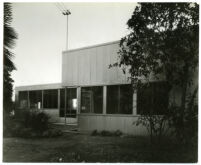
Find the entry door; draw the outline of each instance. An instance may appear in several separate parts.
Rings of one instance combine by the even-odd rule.
[[[65,118],[65,122],[68,123],[77,123],[77,108],[78,110],[77,101],[77,89],[75,88],[64,88],[66,89],[61,89],[60,92],[60,117],[64,117]]]
[[[77,89],[75,88],[67,88],[66,91],[66,117],[71,118],[77,118]]]

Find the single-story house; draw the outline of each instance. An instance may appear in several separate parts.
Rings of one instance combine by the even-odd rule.
[[[146,113],[146,109],[150,108],[155,111],[156,114],[162,114],[161,110],[166,109],[170,101],[179,102],[180,100],[180,95],[177,89],[174,89],[171,93],[171,97],[168,93],[162,77],[160,81],[151,80],[151,84],[149,88],[142,90],[138,90],[133,92],[130,80],[128,79],[129,73],[124,74],[121,68],[117,67],[109,68],[109,65],[118,61],[119,41],[76,49],[65,51],[62,54],[62,82],[58,84],[35,85],[31,86],[20,86],[15,88],[15,96],[18,109],[37,109],[46,113],[51,117],[51,122],[67,124],[73,123],[78,125],[79,130],[84,131],[103,130],[114,131],[119,130],[125,133],[130,134],[141,135],[146,134],[146,127],[133,125],[133,122],[137,120],[140,114]]]

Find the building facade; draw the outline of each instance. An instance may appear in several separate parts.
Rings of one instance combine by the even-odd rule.
[[[130,80],[128,79],[129,75],[128,73],[124,74],[122,68],[116,67],[109,68],[110,64],[114,64],[118,59],[119,41],[107,43],[78,49],[64,51],[62,54],[62,82],[59,84],[35,85],[31,86],[16,87],[15,91],[16,95],[16,100],[18,109],[36,109],[49,114],[52,122],[57,123],[78,124],[79,130],[84,131],[103,130],[114,131],[119,130],[127,134],[143,135],[147,134],[146,128],[142,126],[136,126],[134,123],[141,114],[145,114],[147,109],[153,110],[155,114],[162,114],[165,109],[167,108],[170,101],[175,101],[179,103],[179,91],[175,88],[171,93],[171,98],[168,94],[165,82],[162,78],[158,81],[151,80],[150,88],[133,91]]]

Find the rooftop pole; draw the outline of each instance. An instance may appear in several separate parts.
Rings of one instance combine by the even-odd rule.
[[[62,14],[67,16],[67,26],[66,39],[66,50],[68,50],[68,16],[72,13],[68,10],[64,10],[66,11],[62,12]]]

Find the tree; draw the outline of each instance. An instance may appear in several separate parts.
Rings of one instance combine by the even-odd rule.
[[[3,50],[3,91],[3,98],[4,112],[8,113],[7,112],[11,111],[12,105],[12,101],[13,83],[14,82],[13,79],[11,77],[11,72],[14,70],[16,70],[16,68],[12,60],[14,56],[14,55],[11,51],[11,50],[15,45],[15,41],[17,38],[17,34],[13,28],[11,27],[12,17],[12,8],[10,3],[4,3],[4,36],[3,45],[4,43]]]
[[[119,55],[120,59],[118,63],[114,64],[114,66],[119,66],[125,68],[129,68],[130,78],[134,88],[136,89],[142,86],[143,81],[149,82],[150,75],[154,75],[155,79],[159,79],[161,75],[164,75],[169,87],[169,91],[174,86],[179,86],[182,92],[181,93],[180,118],[180,124],[183,125],[184,119],[184,115],[186,107],[187,91],[193,81],[191,74],[194,73],[198,66],[198,56],[199,24],[199,6],[195,3],[139,3],[127,23],[130,33],[121,39]]]

